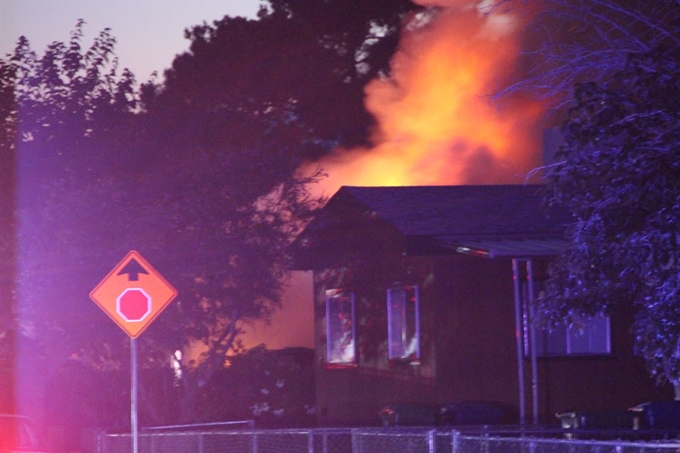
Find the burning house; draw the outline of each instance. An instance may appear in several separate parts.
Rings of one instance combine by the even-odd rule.
[[[509,416],[503,422],[555,421],[554,414],[563,411],[626,408],[648,400],[670,398],[669,389],[655,387],[645,370],[643,361],[632,355],[631,312],[584,320],[581,326],[548,331],[532,323],[533,301],[538,296],[550,261],[565,247],[564,228],[571,219],[565,211],[543,209],[538,186],[510,185],[468,186],[342,187],[329,201],[295,243],[299,269],[314,270],[314,289],[317,417],[320,425],[377,424],[379,409],[392,404],[442,405],[454,402],[483,401],[505,408]]]

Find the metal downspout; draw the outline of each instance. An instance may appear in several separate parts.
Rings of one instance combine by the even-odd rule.
[[[524,425],[526,421],[525,394],[525,388],[523,362],[522,339],[521,335],[522,329],[521,295],[520,288],[519,273],[518,260],[513,258],[512,262],[514,291],[515,307],[515,330],[517,354],[518,379],[519,393],[519,412],[520,424]]]
[[[538,373],[536,347],[536,335],[534,321],[534,313],[535,315],[534,305],[535,297],[534,293],[533,270],[532,259],[526,260],[527,270],[528,302],[529,311],[530,339],[531,378],[532,376],[532,407],[533,423],[538,425],[539,405],[539,390]]]

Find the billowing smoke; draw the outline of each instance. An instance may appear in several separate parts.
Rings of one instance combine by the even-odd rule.
[[[330,176],[319,187],[327,196],[333,193],[342,185],[411,185],[521,183],[525,181],[527,172],[539,165],[541,142],[540,121],[545,110],[541,104],[526,97],[494,97],[497,92],[518,75],[518,58],[522,11],[517,8],[492,8],[487,0],[476,4],[460,0],[419,0],[422,5],[431,7],[425,12],[411,18],[404,25],[399,49],[391,62],[392,76],[388,79],[376,79],[366,87],[366,108],[379,120],[372,137],[373,146],[367,148],[338,150],[320,164]]]

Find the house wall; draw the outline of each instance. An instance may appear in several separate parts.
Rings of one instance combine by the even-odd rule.
[[[438,321],[436,342],[437,348],[437,374],[436,381],[438,398],[440,402],[474,400],[495,402],[509,410],[509,423],[519,422],[519,391],[515,334],[514,293],[512,263],[510,259],[486,259],[460,255],[436,259]],[[611,316],[611,333],[612,353],[607,356],[542,357],[537,360],[539,422],[556,422],[555,413],[612,409],[626,409],[646,401],[673,399],[672,386],[657,387],[646,372],[643,360],[633,355],[633,339],[629,329],[633,319],[632,312],[617,312]],[[528,357],[523,357],[526,421],[532,421],[532,397],[531,364]],[[535,282],[546,278],[548,261],[544,259],[533,259]]]
[[[611,331],[612,353],[608,356],[539,358],[540,406],[542,418],[554,419],[554,414],[575,411],[585,411],[609,409],[626,409],[647,401],[672,400],[674,396],[672,385],[656,386],[646,370],[644,360],[633,355],[633,337],[629,330],[633,320],[632,312],[619,311],[611,316]]]
[[[436,402],[434,338],[433,318],[435,314],[429,307],[434,296],[431,290],[432,274],[431,260],[406,257],[399,251],[399,247],[376,247],[356,261],[349,259],[345,267],[315,272],[314,281],[315,294],[316,402],[319,425],[375,425],[380,423],[378,412],[387,405],[398,402]],[[387,358],[387,288],[398,282],[420,287],[421,324],[421,360],[419,364],[399,363],[390,363]],[[330,367],[326,362],[325,290],[342,288],[355,293],[358,360],[357,367]]]
[[[431,382],[421,379],[414,375],[398,378],[388,373],[365,368],[328,370],[321,367],[317,369],[316,383],[317,387],[316,397],[317,419],[319,426],[376,426],[380,424],[379,411],[387,405],[398,401],[407,402],[428,402],[433,404],[436,400],[435,389]]]
[[[438,258],[435,271],[437,293],[435,300],[438,313],[436,329],[437,359],[437,384],[439,400],[444,403],[466,401],[485,401],[498,403],[506,407],[517,406],[518,387],[515,332],[514,296],[512,264],[510,260],[489,259],[462,255]]]
[[[398,403],[423,403],[442,404],[467,400],[495,401],[509,407],[517,404],[517,378],[514,333],[514,306],[511,262],[456,255],[436,257],[415,257],[403,255],[396,239],[393,247],[375,245],[375,249],[364,250],[362,258],[341,268],[315,272],[316,348],[317,360],[316,399],[320,424],[377,423],[379,410],[386,405]],[[393,281],[419,285],[420,296],[421,362],[417,365],[387,363],[387,336],[386,291]],[[342,287],[355,292],[358,341],[360,347],[357,367],[344,369],[329,368],[324,360],[326,354],[325,331],[325,290]],[[380,238],[389,241],[390,231],[384,231]]]
[[[335,251],[333,269],[317,270],[314,274],[315,304],[316,396],[318,423],[322,425],[373,425],[379,423],[378,413],[385,405],[399,403],[421,403],[444,404],[471,400],[493,402],[508,409],[507,423],[519,423],[519,393],[515,331],[515,311],[512,259],[492,259],[458,254],[435,256],[409,256],[402,236],[381,223],[366,223],[366,229],[357,233],[362,239],[360,246],[352,246],[351,240]],[[613,352],[607,357],[566,357],[538,358],[539,421],[556,423],[555,413],[576,410],[624,409],[649,400],[673,399],[671,387],[657,388],[647,375],[642,361],[632,355],[632,339],[628,329],[633,315],[620,312],[611,321]],[[387,320],[386,289],[396,282],[420,286],[421,360],[417,365],[387,362]],[[329,369],[326,363],[325,290],[342,288],[355,293],[358,346],[358,362],[355,367]],[[525,403],[527,422],[532,420],[532,390],[530,362],[526,357],[523,361],[525,381]],[[545,278],[547,265],[546,260],[535,259],[534,276],[537,282]]]

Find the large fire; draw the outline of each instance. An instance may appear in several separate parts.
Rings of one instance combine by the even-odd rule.
[[[524,183],[528,171],[540,164],[543,105],[525,98],[513,97],[493,98],[493,94],[510,81],[516,72],[521,26],[517,11],[487,13],[483,4],[471,5],[469,0],[440,0],[437,5],[445,9],[413,18],[405,25],[399,50],[392,63],[392,77],[388,80],[374,80],[366,89],[366,106],[376,117],[379,125],[373,136],[374,147],[360,149],[338,150],[320,163],[330,177],[311,189],[315,192],[330,196],[342,185],[361,185],[365,186],[494,183]],[[305,297],[291,297],[285,305],[290,308],[276,313],[271,326],[287,326],[280,332],[254,326],[245,340],[250,346],[266,340],[270,349],[292,344],[313,347],[314,342],[309,319],[300,317],[298,313],[312,313]],[[311,295],[311,275],[298,272],[291,287]],[[420,0],[421,4],[434,6],[434,0]],[[313,169],[319,162],[309,164]],[[298,309],[296,303],[306,305]]]
[[[329,177],[314,190],[331,196],[341,185],[404,185],[522,183],[531,169],[539,165],[541,144],[539,122],[545,110],[540,103],[516,96],[495,98],[494,94],[516,75],[520,27],[519,10],[490,9],[484,2],[476,4],[459,0],[420,0],[422,5],[445,7],[412,17],[404,26],[399,50],[392,60],[392,78],[374,80],[366,88],[366,107],[378,120],[378,128],[374,131],[370,148],[339,150],[320,163]]]

